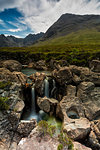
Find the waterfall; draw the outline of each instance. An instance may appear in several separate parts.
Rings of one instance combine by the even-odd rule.
[[[35,90],[34,86],[35,86],[34,84],[31,90],[32,97],[31,102],[32,106],[31,104],[31,110],[26,116],[27,121],[28,120],[35,119],[38,121],[38,114],[36,112],[35,99]]]
[[[45,81],[44,79],[45,89],[45,94],[44,94],[48,99],[49,97],[49,84],[48,77],[46,77]]]
[[[31,111],[35,113],[36,113],[35,100],[35,90],[34,86],[35,86],[34,84],[31,91],[32,97],[32,104]]]
[[[54,78],[53,81],[53,87],[51,91],[51,97],[53,97],[54,90],[56,89],[56,84]]]
[[[54,78],[53,80],[53,89],[57,88],[56,87],[56,84]]]
[[[23,120],[27,120],[36,119],[38,122],[39,118],[38,115],[36,111],[35,100],[35,84],[34,84],[31,89],[31,97],[32,95],[31,102],[31,107],[30,111],[28,111],[25,113],[23,118],[25,119]]]

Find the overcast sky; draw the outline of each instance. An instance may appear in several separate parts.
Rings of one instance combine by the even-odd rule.
[[[25,37],[27,34],[32,33],[46,32],[46,31],[61,15],[65,13],[84,14],[100,14],[100,0],[0,0],[0,34],[10,35],[14,35],[18,37]]]

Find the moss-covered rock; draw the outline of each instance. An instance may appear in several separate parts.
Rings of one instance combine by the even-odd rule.
[[[8,98],[6,97],[0,97],[0,110],[8,110],[9,109],[9,105],[7,104],[8,100]]]

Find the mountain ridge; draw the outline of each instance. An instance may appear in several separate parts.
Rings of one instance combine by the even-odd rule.
[[[63,37],[69,35],[73,33],[75,34],[80,31],[80,32],[83,31],[81,32],[88,30],[92,32],[92,30],[96,30],[96,32],[100,33],[100,15],[83,15],[67,14],[63,14],[47,31],[44,35],[40,40],[40,42],[44,42],[49,40],[50,41],[48,42],[52,42],[50,40],[56,39],[56,38]],[[73,40],[73,37],[72,38]]]
[[[34,34],[30,34],[28,35],[24,38],[18,38],[14,36],[10,35],[11,36],[6,36],[3,34],[0,35],[0,47],[19,47],[28,46],[33,44],[40,38],[45,34],[41,32],[42,33]]]
[[[45,33],[34,34],[30,34],[23,39],[22,38],[18,38],[11,36],[5,37],[4,35],[0,35],[0,47],[15,47],[32,46],[38,46],[45,45],[47,46],[51,44],[51,45],[55,45],[75,44],[79,43],[82,44],[98,44],[100,40],[100,15],[81,15],[71,14],[65,13],[67,14],[63,14]]]

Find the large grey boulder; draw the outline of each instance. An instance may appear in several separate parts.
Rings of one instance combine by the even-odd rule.
[[[58,84],[59,82],[59,86],[60,84],[61,86],[70,84],[72,81],[72,74],[69,68],[70,67],[63,67],[58,70],[54,70],[52,73],[52,75],[55,79]]]
[[[58,138],[54,138],[50,137],[47,133],[46,135],[41,137],[37,126],[35,129],[33,129],[29,136],[26,138],[22,138],[17,147],[17,150],[25,150],[23,149],[28,150],[33,150],[31,149],[38,150],[56,150],[58,149],[58,145],[60,144],[58,140]],[[74,149],[77,150],[84,150],[82,149],[87,150],[91,150],[91,148],[89,148],[83,145],[78,142],[73,142]],[[69,150],[68,147],[68,145],[64,145],[63,150]]]
[[[64,121],[64,125],[62,126],[64,126],[63,129],[71,139],[78,140],[85,139],[90,132],[90,121],[89,123],[88,119],[84,118],[79,118],[81,119],[75,119],[72,121],[69,122],[71,123],[65,122]]]
[[[53,114],[56,110],[56,107],[58,103],[58,101],[54,99],[52,99],[45,97],[44,98],[38,97],[37,102],[38,105],[40,109],[47,113]]]
[[[100,73],[94,72],[89,69],[90,68],[84,67],[80,67],[72,65],[70,66],[69,67],[69,68],[73,76],[73,81],[77,84],[78,81],[79,83],[82,82],[93,82],[94,84],[99,86],[100,84]]]
[[[36,62],[34,68],[38,70],[47,70],[46,62],[44,60],[40,60]]]
[[[85,117],[89,119],[89,120],[93,120],[97,118],[98,116],[99,118],[100,112],[100,87],[95,87],[94,83],[90,82],[81,82],[77,88],[77,91],[75,91],[75,86],[68,85],[67,90],[67,95],[63,97],[63,98],[60,102],[57,107],[56,114],[57,112],[57,116],[59,116],[62,120],[66,115],[71,117],[71,115],[72,113],[76,115],[76,119],[79,115],[79,117]]]
[[[80,101],[78,97],[76,97],[76,86],[68,85],[67,88],[67,92],[66,90],[67,94],[66,92],[67,95],[63,97],[63,98],[57,106],[56,112],[57,116],[61,118],[63,121],[66,117],[67,119],[68,121],[68,118],[74,118],[72,119],[76,118],[76,119],[80,117],[85,117],[84,112],[84,108],[81,101]]]
[[[8,69],[4,68],[0,68],[0,80],[10,81],[13,82],[17,82],[17,79],[15,75],[13,73],[12,75],[12,71],[11,73]]]
[[[20,72],[22,68],[22,64],[15,60],[4,60],[6,61],[2,61],[0,66],[6,68],[11,71],[11,72],[16,71]]]
[[[82,103],[82,104],[84,108],[85,116],[90,120],[96,119],[100,114],[100,87],[95,87],[95,85],[91,82],[84,82],[80,83],[80,84],[77,89],[78,89],[77,92],[77,96]]]
[[[11,74],[14,75],[15,75],[17,79],[17,82],[20,83],[22,84],[20,85],[25,85],[27,81],[27,76],[21,72],[15,72],[15,71]]]
[[[39,71],[43,70],[47,70],[46,62],[44,60],[40,60],[36,62],[33,62],[29,63],[27,67],[30,68],[36,69],[37,70],[41,70]]]
[[[21,137],[28,137],[28,136],[32,130],[36,127],[37,123],[35,119],[33,119],[29,121],[21,120],[18,125],[17,130],[16,132],[20,134]]]
[[[34,128],[36,127],[37,123],[35,119],[33,119],[29,121],[21,120],[18,125],[15,132],[14,131],[14,135],[10,146],[9,150],[16,150],[18,144],[20,140],[24,137],[24,138],[29,136],[29,135]]]
[[[89,67],[93,72],[97,72],[100,73],[100,60],[92,60],[89,65]]]
[[[57,60],[51,59],[49,62],[49,68],[53,70],[55,69],[59,69],[61,67],[69,66],[68,62],[65,60]]]
[[[25,85],[25,84],[27,80],[27,76],[25,75],[21,72],[12,72],[5,68],[0,68],[0,80],[3,80],[7,82],[8,81],[20,83],[20,84]]]
[[[38,150],[48,150],[46,149],[51,150],[57,150],[57,148],[59,144],[60,143],[56,140],[58,139],[51,138],[51,137],[47,135],[41,138],[42,137],[38,134],[40,134],[38,128],[37,128],[33,129],[33,130],[30,134],[28,138],[22,138],[22,139],[19,143],[17,149],[18,150],[33,150],[31,149]]]

